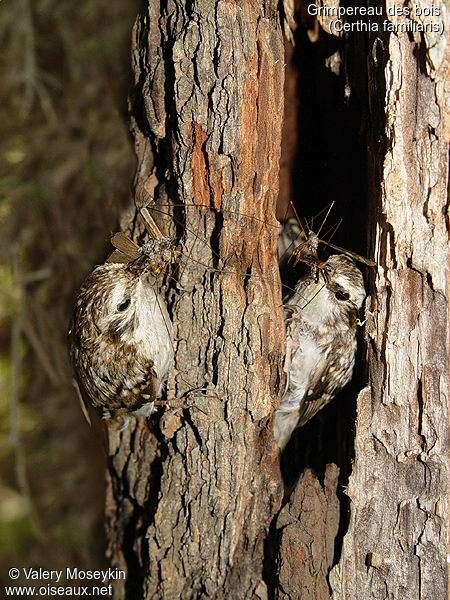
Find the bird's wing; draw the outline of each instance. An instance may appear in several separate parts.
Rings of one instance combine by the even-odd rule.
[[[300,326],[301,317],[296,307],[287,305],[285,307],[286,342],[284,366],[283,368],[286,375],[286,381],[285,388],[283,393],[286,394],[289,387],[291,370],[292,366],[292,361],[299,348],[297,331]]]
[[[300,405],[299,418],[297,427],[302,427],[320,411],[325,406],[329,403],[340,387],[333,383],[335,380],[333,374],[336,369],[336,358],[332,354],[332,349],[325,353],[322,359],[318,364],[316,369],[312,372],[307,391]]]
[[[285,394],[289,386],[290,377],[289,376],[291,367],[293,350],[293,341],[291,336],[287,335],[286,338],[286,344],[284,364],[283,368],[286,375],[285,383],[285,387],[283,392],[283,396]],[[289,328],[287,324],[287,331],[289,331]]]
[[[144,405],[154,401],[156,399],[159,388],[159,381],[155,370],[153,361],[146,361],[145,364],[137,364],[129,366],[129,380],[122,377],[116,388],[115,396],[113,400],[113,414],[122,412],[131,413],[140,410]],[[129,381],[133,381],[133,387],[127,385]]]

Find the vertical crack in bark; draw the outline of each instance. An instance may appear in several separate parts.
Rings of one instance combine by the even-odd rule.
[[[297,65],[298,73],[288,73],[286,93],[290,95],[287,104],[298,94],[300,107],[297,111],[299,123],[299,140],[296,154],[292,149],[296,144],[286,140],[293,167],[293,181],[284,185],[293,190],[298,212],[303,215],[317,215],[331,200],[335,200],[338,216],[343,217],[343,226],[333,242],[366,255],[367,212],[367,164],[370,160],[364,142],[364,129],[370,125],[364,121],[367,97],[364,62],[367,56],[366,39],[361,36],[339,40],[321,33],[312,44],[306,31],[299,30],[296,37],[296,47],[291,58]],[[266,571],[273,597],[318,597],[329,598],[331,585],[328,579],[330,570],[341,558],[341,549],[349,524],[348,513],[350,502],[344,491],[351,473],[354,454],[353,426],[356,415],[355,403],[358,392],[366,383],[364,352],[358,354],[353,381],[315,420],[296,433],[282,460],[285,482],[289,486],[295,485],[295,494],[300,494],[308,483],[303,475],[308,472],[318,486],[324,479],[329,464],[339,465],[340,475],[332,499],[328,497],[330,513],[324,516],[325,506],[317,502],[312,511],[318,522],[324,518],[323,529],[331,538],[331,552],[319,569],[304,576],[302,569],[308,570],[314,562],[319,544],[315,541],[308,544],[306,537],[316,540],[314,525],[304,513],[297,516],[296,528],[305,538],[302,559],[296,557],[299,576],[280,575],[278,581],[270,577],[270,564],[276,560],[280,564],[296,563],[289,554],[289,543],[281,547],[277,538],[277,526],[272,522],[269,539],[275,547],[266,546]],[[337,56],[341,59],[333,70],[331,58]]]

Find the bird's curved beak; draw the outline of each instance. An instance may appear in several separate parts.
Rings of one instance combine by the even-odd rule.
[[[324,282],[325,285],[329,284],[330,280],[330,275],[326,269],[325,270],[326,262],[327,261],[318,261],[315,265],[318,275],[318,276],[322,275]]]

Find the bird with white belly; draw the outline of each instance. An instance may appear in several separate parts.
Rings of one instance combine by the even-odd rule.
[[[362,274],[350,257],[343,255],[333,255],[324,262],[318,261],[311,273],[300,280],[286,306],[286,350],[285,369],[287,377],[286,390],[275,416],[274,431],[275,439],[280,449],[284,449],[295,429],[301,427],[328,403],[350,381],[355,360],[358,313],[366,296]]]

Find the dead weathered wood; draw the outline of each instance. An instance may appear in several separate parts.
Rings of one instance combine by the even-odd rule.
[[[276,525],[278,548],[275,556],[276,572],[275,598],[282,600],[293,600],[300,598],[319,600],[329,600],[330,592],[327,578],[334,558],[334,545],[339,523],[339,501],[336,494],[339,472],[336,465],[328,465],[325,474],[323,488],[312,470],[306,469],[301,476],[293,493],[277,518]]]
[[[448,67],[448,36],[413,35],[395,33],[356,39],[356,43],[368,45],[369,115],[370,188],[372,247],[380,266],[372,278],[366,325],[368,348],[369,383],[359,396],[355,440],[355,460],[348,490],[351,501],[351,516],[340,559],[330,577],[334,600],[365,599],[444,600],[447,596],[446,546],[447,541],[448,431],[448,300],[446,282],[448,247],[446,220],[448,170],[443,87]],[[442,14],[436,21],[446,18],[444,2],[436,2]]]

